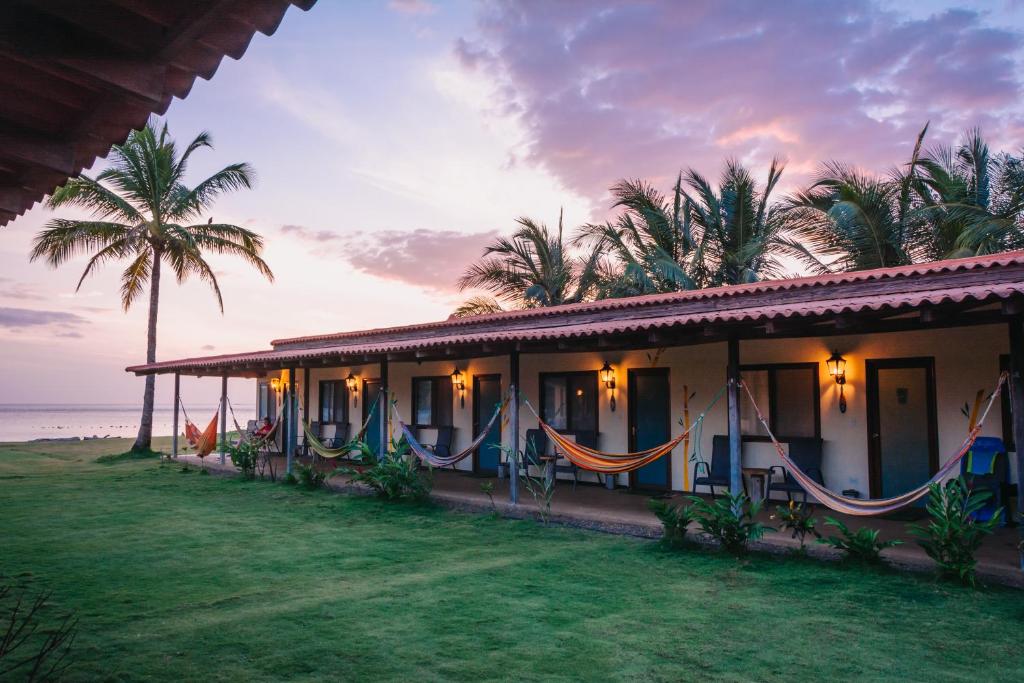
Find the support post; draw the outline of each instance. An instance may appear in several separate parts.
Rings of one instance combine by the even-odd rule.
[[[228,379],[227,374],[222,374],[220,410],[220,431],[219,460],[221,465],[224,465],[226,461],[226,455],[225,448],[227,441],[226,437],[227,421],[227,393]]]
[[[302,419],[305,425],[310,425],[309,409],[310,403],[310,369],[306,367],[303,374],[303,388]],[[311,452],[307,439],[304,434],[303,438],[304,448],[304,455],[310,455]]]
[[[180,398],[180,374],[176,372],[174,375],[174,405],[172,421],[172,458],[176,459],[178,456],[179,420]]]
[[[508,458],[509,478],[509,500],[512,505],[518,504],[518,490],[519,478],[518,455],[520,451],[519,398],[520,372],[520,359],[518,350],[513,350],[510,354],[510,412],[511,450]]]
[[[378,407],[379,415],[380,440],[378,457],[382,459],[387,455],[390,438],[389,421],[390,415],[388,401],[389,392],[388,385],[388,362],[386,358],[380,362],[380,391]]]
[[[1017,465],[1017,505],[1018,527],[1021,537],[1020,569],[1024,570],[1024,318],[1014,317],[1009,322],[1010,377],[1008,389],[1010,393],[1013,438],[1015,446],[1015,457]]]
[[[292,471],[295,452],[295,429],[296,425],[295,418],[295,399],[294,372],[293,368],[287,368],[287,384],[284,404],[286,407],[286,413],[284,422],[285,430],[284,434],[285,444],[286,466],[286,474],[290,474]]]
[[[739,340],[731,335],[728,340],[727,383],[728,415],[729,456],[730,468],[730,494],[737,495],[743,492],[742,474],[739,393],[740,372],[739,365]]]

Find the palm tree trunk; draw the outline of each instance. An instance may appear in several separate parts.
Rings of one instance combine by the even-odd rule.
[[[154,250],[151,277],[148,322],[146,363],[150,364],[155,362],[156,356],[157,322],[158,314],[161,255],[158,251]],[[151,446],[153,417],[155,393],[155,375],[150,374],[145,377],[145,386],[142,413],[138,435],[131,450],[135,452],[149,450]]]

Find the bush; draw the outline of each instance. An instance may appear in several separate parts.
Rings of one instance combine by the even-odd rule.
[[[43,681],[59,680],[72,662],[69,656],[76,633],[78,620],[74,614],[66,614],[47,619],[50,593],[40,593],[29,599],[23,591],[16,598],[10,585],[1,585],[0,590],[0,679],[7,680]]]
[[[260,450],[259,445],[252,441],[243,441],[236,445],[227,444],[226,449],[233,465],[239,469],[243,477],[247,479],[255,479],[260,456]]]
[[[341,470],[350,476],[352,482],[365,484],[375,491],[377,495],[388,500],[409,500],[421,502],[428,498],[432,484],[430,475],[420,471],[417,458],[410,458],[408,445],[404,440],[392,441],[392,449],[382,458],[376,458],[361,471],[349,467]],[[366,444],[359,444],[356,449],[362,453],[362,462],[366,463],[367,454],[372,453]]]
[[[775,515],[771,516],[778,519],[782,530],[791,531],[792,538],[799,539],[801,553],[805,550],[805,541],[807,536],[811,535],[820,538],[816,526],[817,520],[813,517],[811,508],[805,504],[789,501],[788,506],[777,506]]]
[[[313,466],[299,463],[296,468],[298,473],[297,480],[300,485],[308,490],[315,490],[320,488],[325,484],[326,478],[326,474],[318,470]]]
[[[674,546],[682,546],[685,542],[688,527],[695,517],[693,505],[686,506],[682,505],[674,506],[661,499],[648,499],[648,507],[658,518],[662,522],[664,529],[664,542]]]
[[[882,560],[880,554],[882,550],[898,545],[903,542],[896,539],[884,541],[879,540],[879,530],[861,526],[854,533],[842,522],[831,517],[826,517],[826,524],[836,527],[840,531],[841,536],[830,536],[818,539],[819,542],[844,552],[848,558],[857,559],[866,563],[878,563]]]
[[[747,496],[743,494],[737,494],[715,499],[709,502],[697,496],[690,496],[694,517],[702,531],[710,537],[718,541],[722,549],[737,556],[745,555],[749,541],[760,539],[771,528],[753,520],[761,506],[761,502],[751,504]]]
[[[992,495],[987,491],[973,492],[962,476],[948,482],[945,486],[935,482],[929,488],[929,497],[926,509],[931,518],[927,528],[914,524],[909,526],[909,533],[919,538],[918,543],[937,564],[942,575],[955,578],[967,585],[975,586],[976,553],[984,538],[995,530],[1001,515],[1001,508],[986,522],[974,520],[973,515],[985,505]]]

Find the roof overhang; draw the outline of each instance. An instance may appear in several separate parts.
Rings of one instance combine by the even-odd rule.
[[[284,368],[358,365],[386,361],[452,360],[512,353],[549,353],[615,350],[704,344],[730,339],[756,339],[835,336],[991,324],[1024,314],[1024,251],[1000,255],[943,261],[930,264],[811,278],[802,278],[663,295],[618,299],[398,327],[274,341],[275,348],[245,353],[183,359],[126,368],[137,374],[172,373],[207,375],[256,376]]]
[[[109,151],[111,145],[123,142],[131,130],[143,127],[151,114],[164,114],[173,99],[187,96],[197,76],[210,80],[225,55],[239,60],[257,31],[269,35],[276,30],[290,4],[308,10],[317,0],[87,0],[8,0],[0,14],[0,170],[0,228]]]

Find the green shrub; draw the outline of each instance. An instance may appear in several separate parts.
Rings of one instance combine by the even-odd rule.
[[[226,448],[227,452],[234,466],[238,468],[243,477],[247,479],[255,479],[260,456],[260,448],[255,442],[248,440],[235,445],[229,444]]]
[[[681,505],[673,506],[664,500],[652,498],[648,500],[648,507],[658,518],[662,522],[664,530],[664,542],[674,546],[682,546],[685,542],[688,527],[695,517],[693,505]]]
[[[297,480],[299,485],[308,490],[315,490],[320,488],[325,484],[326,478],[326,474],[318,470],[313,466],[300,463],[296,467],[297,473]]]
[[[690,496],[694,517],[702,531],[710,537],[718,541],[722,549],[737,556],[741,556],[746,553],[749,541],[760,539],[766,530],[772,529],[754,520],[761,507],[761,502],[751,504],[747,496],[743,494],[730,495],[725,497],[713,499],[709,502],[697,496]]]
[[[778,519],[781,530],[791,531],[792,538],[799,539],[801,553],[805,550],[805,542],[808,535],[821,538],[816,528],[817,519],[813,517],[811,508],[805,504],[789,501],[788,506],[777,506],[775,515],[771,519]]]
[[[986,522],[977,521],[971,516],[985,506],[992,495],[986,491],[976,492],[971,490],[962,476],[948,482],[945,486],[935,483],[929,487],[929,497],[926,509],[930,516],[930,523],[925,527],[915,524],[909,526],[909,533],[918,538],[918,543],[937,564],[941,575],[955,578],[967,585],[975,586],[976,553],[984,538],[995,530],[1001,515],[1001,508]]]
[[[373,458],[372,463],[365,464],[365,469],[342,468],[342,472],[348,474],[352,482],[365,484],[375,491],[378,496],[390,500],[410,500],[420,502],[428,498],[432,485],[431,475],[420,470],[418,459],[409,456],[408,444],[403,439],[397,442],[392,441],[392,448],[382,458],[371,456],[372,452],[366,444],[357,444],[355,449],[360,451],[362,463],[366,463],[367,458]]]
[[[866,527],[859,527],[856,532],[852,532],[844,523],[831,517],[826,517],[826,524],[837,528],[841,536],[830,536],[818,539],[819,542],[844,552],[848,558],[859,560],[866,563],[877,563],[881,561],[880,551],[898,545],[903,542],[896,539],[884,541],[879,539],[879,530]]]

